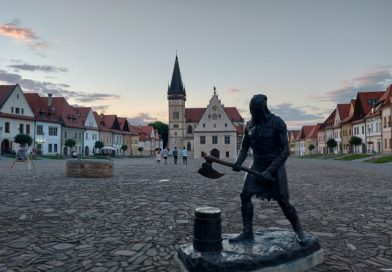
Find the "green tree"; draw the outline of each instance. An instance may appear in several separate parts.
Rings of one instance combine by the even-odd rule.
[[[329,148],[331,153],[333,152],[333,147],[334,149],[337,145],[337,143],[335,139],[331,138],[332,139],[328,139],[326,143],[328,148]]]
[[[70,147],[72,149],[75,145],[76,147],[76,141],[73,139],[67,139],[64,144],[66,147]]]
[[[312,152],[313,149],[314,151],[315,145],[311,144],[310,144],[308,148],[311,154]]]
[[[122,149],[124,155],[125,152],[128,148],[128,146],[124,144],[124,145],[121,146],[121,151]]]
[[[143,151],[143,147],[138,147],[138,149],[137,150],[141,153]]]
[[[104,143],[101,141],[96,141],[94,145],[95,150],[96,149],[99,149],[102,156],[102,148],[104,147]]]
[[[26,134],[17,134],[14,138],[14,142],[20,144],[22,146],[26,145],[31,146],[33,140],[31,136]]]
[[[362,140],[361,138],[356,136],[352,136],[349,141],[349,144],[352,146],[358,146],[362,144]]]
[[[157,129],[159,134],[162,136],[163,144],[164,147],[167,146],[168,140],[168,132],[169,128],[168,125],[159,121],[156,121],[152,123],[147,124],[150,126],[154,127],[154,129]]]

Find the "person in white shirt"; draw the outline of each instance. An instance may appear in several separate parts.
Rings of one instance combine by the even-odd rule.
[[[184,147],[182,151],[183,164],[187,165],[187,162],[188,152],[185,147]]]

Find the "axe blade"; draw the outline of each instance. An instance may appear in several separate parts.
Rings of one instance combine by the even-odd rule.
[[[201,167],[198,171],[199,174],[207,178],[213,179],[217,179],[225,175],[221,173],[212,168],[212,167],[211,163],[203,163]]]

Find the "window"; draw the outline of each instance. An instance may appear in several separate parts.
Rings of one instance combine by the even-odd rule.
[[[392,149],[392,139],[389,139],[389,148]]]
[[[74,139],[77,139],[77,132],[75,132],[74,135]]]
[[[15,109],[15,113],[18,114],[20,113],[20,110],[17,106]]]
[[[14,113],[14,107],[11,107],[11,113]]]
[[[213,127],[216,128],[216,124],[214,122]]]
[[[82,133],[79,133],[79,139],[82,139]]]
[[[88,133],[86,131],[85,136],[86,134],[86,140],[88,140]]]
[[[187,150],[190,151],[191,151],[191,144],[189,141],[187,144]]]
[[[226,158],[229,158],[229,153],[230,152],[226,151]]]
[[[205,144],[206,142],[206,137],[204,136],[200,136],[200,144]]]
[[[49,144],[48,147],[48,152],[51,153],[53,152],[52,148],[52,144]]]
[[[30,125],[28,124],[26,124],[26,134],[30,134]]]
[[[21,114],[24,114],[24,108],[21,108]]]
[[[64,134],[64,138],[67,139],[67,132],[65,130]]]
[[[17,94],[17,99],[19,99],[19,94]]]
[[[203,123],[203,128],[205,128],[205,123]]]
[[[58,151],[58,145],[56,144],[54,144],[54,152],[57,153]]]
[[[25,125],[21,124],[19,126],[19,133],[23,134],[24,132],[24,126]]]
[[[224,140],[225,144],[230,144],[230,136],[224,136]]]
[[[173,112],[173,118],[174,120],[178,120],[179,118],[179,113],[180,112],[177,111]]]
[[[173,124],[173,128],[177,128],[178,130],[179,126],[178,124],[177,124]]]
[[[227,123],[225,123],[225,127],[227,127]]]
[[[385,150],[386,149],[388,148],[387,143],[387,139],[384,139]]]
[[[192,126],[190,125],[189,125],[187,130],[188,134],[192,134],[193,132]]]
[[[212,136],[212,144],[218,144],[218,136]]]
[[[362,134],[366,133],[364,131],[364,126],[360,127],[362,128]]]
[[[53,127],[49,126],[49,135],[52,136],[57,136],[58,135],[57,132],[57,127]],[[66,139],[66,136],[65,137]]]
[[[44,135],[43,130],[43,125],[37,125],[37,135]]]
[[[5,122],[5,129],[4,127],[5,133],[10,133],[10,123],[9,122]]]

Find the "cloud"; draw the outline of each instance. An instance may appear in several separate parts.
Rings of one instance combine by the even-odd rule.
[[[138,113],[137,115],[133,117],[129,117],[127,118],[130,124],[135,125],[145,125],[152,122],[157,121],[159,120],[155,117],[150,116],[148,113]]]
[[[299,107],[295,107],[293,104],[287,103],[283,103],[281,104],[276,106],[270,107],[271,112],[279,116],[285,121],[302,121],[306,120],[313,121],[320,121],[324,119],[324,116],[320,114],[310,114],[306,112]]]
[[[70,90],[71,86],[67,84],[62,84],[50,82],[44,82],[27,79],[22,78],[20,75],[6,72],[7,71],[0,70],[0,81],[6,84],[15,84],[19,83],[23,90],[26,91],[39,93],[41,95],[53,94],[53,96],[61,96],[67,99],[72,99],[75,101],[84,103],[85,102],[95,102],[99,100],[115,99],[119,99],[118,95],[112,94],[114,93],[109,91],[106,93],[90,93],[78,91]]]
[[[57,73],[66,72],[68,71],[66,68],[53,66],[49,65],[40,65],[22,64],[15,64],[11,65],[8,65],[9,68],[12,68],[17,70],[30,71],[38,71],[50,73]]]
[[[236,88],[228,88],[230,89],[226,89],[225,92],[229,94],[236,94],[240,92],[240,90]]]
[[[6,36],[18,41],[26,43],[34,52],[43,57],[42,49],[49,47],[49,43],[37,35],[32,29],[28,28],[18,27],[19,20],[15,20],[12,23],[0,24],[0,35]]]
[[[375,69],[376,70],[364,74],[353,79],[347,80],[342,81],[339,89],[327,92],[325,96],[315,97],[320,101],[331,101],[337,103],[347,103],[353,98],[355,98],[358,92],[373,91],[383,91],[388,85],[392,83],[392,66],[382,66]]]
[[[110,106],[104,105],[97,105],[95,106],[91,106],[91,107],[93,111],[98,111],[96,112],[102,113],[104,114],[109,107]]]

